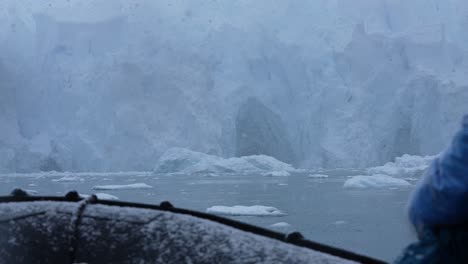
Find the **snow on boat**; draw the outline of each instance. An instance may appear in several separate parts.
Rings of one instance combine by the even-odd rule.
[[[174,208],[169,202],[164,202],[159,205],[150,205],[98,199],[94,194],[84,200],[77,192],[70,192],[64,197],[49,197],[29,196],[25,191],[15,190],[11,196],[0,197],[0,263],[191,263],[382,263],[381,261],[343,250],[306,240],[297,232],[287,235],[214,215],[189,210]]]

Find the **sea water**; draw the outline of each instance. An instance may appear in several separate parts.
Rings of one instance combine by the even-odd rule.
[[[258,174],[198,174],[194,175],[141,173],[60,173],[14,174],[0,175],[0,195],[8,195],[14,187],[28,190],[34,195],[62,195],[71,190],[76,190],[81,194],[104,193],[116,196],[119,200],[155,204],[168,200],[177,207],[203,211],[212,206],[259,205],[276,207],[287,215],[274,217],[262,216],[226,216],[234,219],[281,232],[299,231],[308,239],[389,261],[393,260],[407,244],[416,239],[406,217],[406,202],[413,187],[356,189],[343,189],[343,184],[350,176],[361,174],[359,170],[331,170],[319,172],[329,177],[308,177],[311,173],[300,173],[282,177],[266,177]],[[94,186],[118,185],[147,186],[143,188],[113,190],[93,190]]]

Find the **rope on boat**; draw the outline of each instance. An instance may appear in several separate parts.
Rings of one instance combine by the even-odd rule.
[[[70,262],[71,264],[76,263],[76,252],[78,247],[79,235],[79,226],[81,223],[83,213],[85,209],[88,204],[96,203],[98,198],[94,195],[92,195],[84,200],[79,201],[79,205],[76,211],[73,215],[70,222],[70,226],[71,234],[69,244]],[[80,198],[79,194],[75,191],[73,191],[66,194],[65,198],[70,201],[75,201]]]

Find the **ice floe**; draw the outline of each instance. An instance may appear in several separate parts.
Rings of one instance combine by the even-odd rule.
[[[428,168],[430,164],[437,156],[414,156],[406,154],[402,156],[395,158],[395,162],[389,162],[384,165],[375,167],[368,168],[366,171],[369,175],[373,175],[380,174],[397,177],[406,177],[410,178],[414,177],[418,177]]]
[[[394,189],[400,187],[411,186],[410,182],[417,181],[424,171],[428,168],[431,163],[437,156],[415,156],[406,154],[396,158],[394,162],[389,162],[381,166],[373,167],[366,169],[367,175],[350,176],[348,180],[344,184],[344,188],[390,188]]]
[[[156,165],[154,171],[158,173],[248,173],[255,172],[278,171],[284,171],[288,172],[295,171],[297,170],[289,164],[276,160],[275,158],[263,155],[258,155],[241,157],[225,158],[198,152],[192,151],[188,149],[180,148],[171,148],[161,156]]]
[[[34,190],[26,189],[28,190],[23,190],[29,195],[34,195],[38,194],[38,191]]]
[[[292,175],[287,171],[272,171],[270,172],[266,172],[262,173],[263,176],[272,177],[287,177]]]
[[[406,187],[412,185],[407,181],[402,179],[396,178],[386,175],[374,175],[370,176],[368,175],[360,175],[358,176],[354,176],[346,181],[344,184],[344,188],[356,188],[360,189],[371,188],[379,188],[400,187]]]
[[[272,224],[268,226],[268,227],[276,229],[286,229],[292,226],[288,223],[284,222],[277,222],[279,223]]]
[[[347,223],[348,222],[341,220],[339,220],[332,223],[335,225],[343,225]]]
[[[209,213],[222,215],[241,216],[283,216],[287,214],[274,207],[258,205],[250,206],[245,206],[237,205],[232,207],[226,206],[213,206],[205,210]]]
[[[116,196],[110,194],[104,193],[95,193],[94,196],[95,194],[97,198],[103,200],[118,200],[120,199]],[[86,198],[90,197],[90,195],[84,194],[80,194],[81,197]]]
[[[152,188],[152,186],[144,183],[133,183],[135,184],[119,185],[106,185],[94,186],[93,189],[96,190],[119,190],[138,189],[147,189]]]
[[[77,176],[65,176],[63,177],[58,179],[54,179],[51,181],[56,182],[79,182],[84,181],[84,179]]]
[[[307,176],[308,178],[321,179],[327,178],[330,176],[323,174],[311,174]]]

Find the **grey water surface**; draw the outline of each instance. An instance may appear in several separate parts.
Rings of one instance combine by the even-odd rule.
[[[306,174],[294,174],[288,177],[267,177],[260,175],[215,175],[211,174],[183,175],[142,173],[100,174],[69,174],[65,173],[9,175],[0,175],[0,195],[8,195],[14,187],[37,191],[37,195],[63,195],[70,190],[76,190],[83,194],[106,193],[117,196],[120,200],[156,204],[162,201],[169,201],[176,207],[205,211],[209,207],[216,205],[232,206],[237,205],[258,205],[273,206],[285,212],[286,216],[279,217],[229,216],[231,218],[267,228],[271,225],[280,222],[286,222],[292,226],[275,230],[282,232],[299,231],[308,239],[353,251],[389,261],[393,260],[407,244],[415,239],[406,217],[405,206],[412,188],[356,189],[346,189],[342,187],[347,177],[361,173],[354,170],[335,170],[322,172],[330,176],[324,179],[309,178]],[[150,189],[118,190],[93,191],[93,186],[100,185],[127,184],[145,183],[154,187]],[[67,175],[80,177],[83,181],[67,182],[54,181]]]

